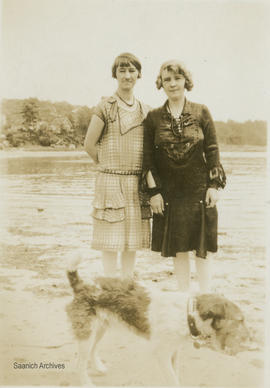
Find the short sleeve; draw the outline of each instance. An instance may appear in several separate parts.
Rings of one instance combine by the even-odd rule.
[[[93,114],[94,114],[100,118],[105,124],[106,122],[105,114],[104,103],[102,101],[97,105],[95,106]]]

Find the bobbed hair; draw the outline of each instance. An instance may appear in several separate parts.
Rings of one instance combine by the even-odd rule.
[[[185,80],[185,89],[188,91],[192,90],[193,86],[193,82],[191,74],[183,63],[177,60],[169,60],[162,64],[156,82],[157,89],[161,89],[162,86],[163,88],[162,79],[162,72],[165,70],[174,72],[176,74],[181,74],[184,76]]]
[[[112,77],[115,78],[116,78],[116,71],[118,66],[125,67],[129,66],[131,63],[138,71],[138,78],[141,78],[141,69],[142,67],[140,62],[138,58],[134,55],[130,53],[123,53],[116,57],[112,66]]]

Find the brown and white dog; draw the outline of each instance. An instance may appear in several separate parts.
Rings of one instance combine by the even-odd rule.
[[[241,310],[232,302],[222,296],[214,294],[202,294],[189,299],[179,292],[159,292],[151,291],[133,280],[103,277],[97,278],[90,284],[85,284],[78,276],[77,267],[79,260],[75,260],[72,267],[67,273],[70,284],[74,292],[74,299],[67,307],[67,312],[72,324],[73,330],[78,343],[78,369],[81,385],[93,385],[87,371],[89,360],[91,364],[91,368],[100,373],[105,373],[106,369],[97,355],[97,346],[109,326],[116,320],[124,324],[138,335],[149,341],[153,354],[157,359],[163,375],[165,385],[180,386],[179,365],[179,358],[181,350],[181,344],[190,337],[196,340],[195,346],[203,345],[216,350],[234,354],[247,349],[244,345],[249,336]]]

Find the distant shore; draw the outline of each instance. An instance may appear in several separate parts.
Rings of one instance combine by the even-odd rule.
[[[48,152],[56,152],[60,151],[69,152],[76,152],[80,151],[85,152],[85,151],[83,146],[79,146],[75,148],[67,146],[50,146],[30,145],[20,147],[7,147],[3,149],[0,149],[0,152],[37,152],[43,151]],[[219,147],[221,152],[234,152],[232,151],[239,152],[267,152],[267,146],[251,145],[224,144],[220,144]]]

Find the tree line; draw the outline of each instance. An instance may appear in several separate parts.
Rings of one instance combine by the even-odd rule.
[[[2,134],[1,138],[7,146],[18,147],[26,145],[57,146],[72,146],[75,148],[82,146],[94,109],[94,107],[75,105],[64,102],[41,101],[36,98],[29,98],[24,100],[14,99],[6,99],[2,101]],[[215,121],[218,139],[220,144],[253,145],[265,146],[267,143],[267,126],[266,121],[261,120],[238,122],[229,119],[227,122],[219,121]]]
[[[77,106],[64,102],[39,101],[36,97],[22,100],[8,99],[2,101],[2,132],[10,146],[17,147],[26,145],[57,146],[65,146],[74,145],[74,147],[78,147],[82,145],[94,108],[90,108],[86,106]]]

